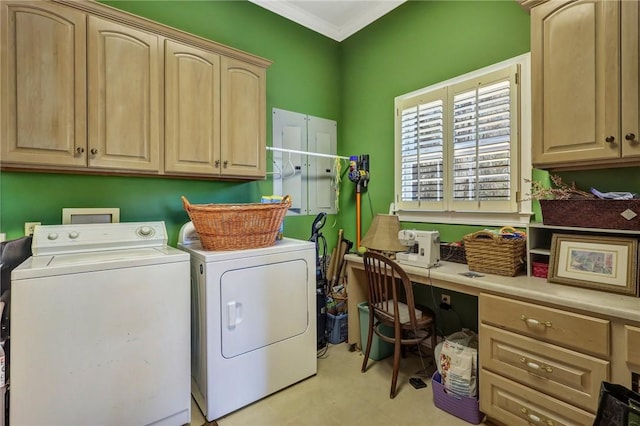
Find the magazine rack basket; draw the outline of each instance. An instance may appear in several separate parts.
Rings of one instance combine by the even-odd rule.
[[[514,276],[524,269],[526,253],[526,241],[524,238],[508,237],[499,235],[486,231],[479,231],[464,236],[464,242],[468,266],[471,271],[487,273],[506,276]]]

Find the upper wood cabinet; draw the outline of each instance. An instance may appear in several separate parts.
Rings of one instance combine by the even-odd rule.
[[[199,174],[227,177],[241,176],[263,178],[266,173],[266,68],[231,58],[223,57],[204,50],[167,40],[165,51],[165,170],[169,172]]]
[[[638,28],[640,17],[637,1],[572,0],[554,0],[535,5],[531,10],[531,30],[533,117],[533,165],[540,168],[606,166],[640,162],[639,123],[639,74],[638,70],[639,52]]]
[[[162,112],[160,74],[162,64],[158,36],[107,20],[93,16],[88,16],[88,66],[87,73],[89,82],[88,97],[88,158],[90,167],[126,169],[130,170],[159,171],[160,128]]]
[[[191,173],[213,175],[219,174],[220,156],[220,56],[216,54],[175,42],[167,40],[165,47],[165,167],[166,172]]]
[[[118,10],[93,1],[77,0],[24,1],[4,0],[0,4],[1,71],[3,76],[0,110],[2,167],[106,173],[114,172],[250,179],[263,178],[266,174],[266,71],[269,61]]]
[[[230,58],[222,58],[222,89],[221,93],[222,113],[221,146],[222,174],[242,175],[260,177],[265,175],[266,169],[266,148],[261,146],[260,141],[266,138],[266,100],[265,86],[266,74],[265,69]]]
[[[1,158],[3,162],[27,164],[47,164],[65,166],[85,166],[87,161],[86,152],[86,33],[85,14],[73,9],[46,2],[3,1],[0,5],[0,29],[1,75],[0,118]]]

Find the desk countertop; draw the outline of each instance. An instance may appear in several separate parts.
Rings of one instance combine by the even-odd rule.
[[[571,286],[551,283],[542,278],[522,276],[510,277],[481,273],[481,277],[472,278],[460,274],[469,272],[468,265],[442,261],[439,266],[428,269],[406,265],[401,265],[413,281],[421,283],[474,295],[484,292],[516,297],[523,299],[542,302],[562,308],[574,309],[607,317],[612,317],[640,323],[640,298]],[[358,269],[364,269],[362,257],[354,254],[344,256],[351,267]]]

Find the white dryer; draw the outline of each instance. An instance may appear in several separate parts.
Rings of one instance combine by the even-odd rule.
[[[311,242],[285,238],[271,247],[231,251],[203,251],[192,224],[188,223],[182,228],[177,246],[191,254],[192,289],[192,394],[208,421],[212,421],[275,392],[315,374],[317,369],[315,266],[315,245]]]
[[[10,392],[10,424],[15,425],[184,425],[191,421],[190,374],[189,255],[168,245],[164,222],[130,223],[37,226],[35,230],[32,247],[33,256],[12,271],[12,282]]]

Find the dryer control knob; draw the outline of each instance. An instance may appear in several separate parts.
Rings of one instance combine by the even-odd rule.
[[[76,231],[71,231],[68,235],[70,239],[77,239],[79,235],[80,234]]]
[[[50,240],[56,240],[58,238],[58,234],[56,233],[51,233],[47,235],[47,238]]]

